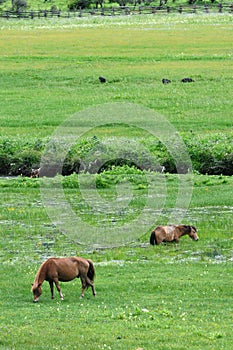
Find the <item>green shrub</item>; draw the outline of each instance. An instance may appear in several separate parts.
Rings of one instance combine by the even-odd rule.
[[[68,4],[68,6],[69,10],[74,11],[75,11],[81,8],[81,9],[88,8],[89,8],[89,7],[92,2],[92,0],[71,0]]]
[[[171,153],[161,141],[154,139],[145,139],[141,141],[123,138],[111,138],[102,141],[96,136],[80,140],[72,146],[66,156],[64,151],[66,148],[65,141],[55,140],[50,141],[46,140],[30,139],[26,141],[19,138],[10,138],[4,137],[0,138],[0,175],[29,175],[32,168],[37,168],[42,164],[44,172],[43,175],[54,176],[59,172],[63,175],[68,175],[80,172],[96,174],[123,167],[124,171],[128,168],[136,168],[140,170],[161,171],[162,167],[165,167],[165,172],[172,173],[186,173],[188,170],[187,154],[189,154],[191,161],[193,170],[202,174],[217,175],[233,175],[233,137],[232,133],[227,134],[217,133],[211,136],[198,136],[194,134],[182,136],[187,149],[179,151],[179,144],[174,143],[172,146],[174,149]]]
[[[27,1],[25,0],[13,0],[12,2],[12,6],[14,10],[18,11],[21,10],[25,10],[27,7]]]

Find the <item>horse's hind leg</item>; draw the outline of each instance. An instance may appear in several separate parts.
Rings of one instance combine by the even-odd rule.
[[[53,281],[49,281],[51,293],[51,299],[54,299],[54,288]]]
[[[85,277],[81,277],[80,275],[82,286],[82,291],[81,295],[82,299],[84,297],[84,293],[85,289],[89,286],[91,286],[93,295],[95,296],[96,294],[95,287],[94,289],[94,284],[87,276]]]
[[[54,282],[56,286],[58,293],[59,291],[60,299],[63,300],[64,300],[63,293],[62,295],[61,289],[57,278],[56,280],[55,278]]]
[[[93,295],[94,297],[96,294],[96,293],[93,281],[91,281],[87,276],[86,279],[87,284],[91,286]]]
[[[80,276],[81,282],[82,283],[82,287],[81,298],[85,297],[84,296],[84,292],[87,287],[87,284],[85,278]]]

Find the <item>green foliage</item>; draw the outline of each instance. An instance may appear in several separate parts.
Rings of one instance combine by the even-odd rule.
[[[17,138],[1,137],[0,142],[0,167],[1,175],[30,175],[32,168],[39,167],[40,162],[41,152],[43,148],[43,141],[36,139],[29,139],[26,141],[21,138]]]
[[[75,10],[75,11],[80,9],[89,8],[90,4],[93,3],[93,0],[70,0],[68,3],[68,8],[71,10]]]
[[[43,10],[47,10],[58,9],[65,12],[68,8],[71,10],[76,10],[80,8],[80,6],[84,8],[89,8],[90,4],[94,7],[96,7],[96,1],[92,0],[53,0],[49,1],[33,0],[16,0],[14,1],[22,4],[26,3],[28,8],[31,10],[37,10],[39,9]],[[171,6],[169,7],[177,6],[180,4],[184,5],[191,4],[203,4],[203,0],[170,0],[166,1],[154,0],[155,1],[149,0],[140,0],[136,1],[130,0],[108,0],[102,1],[104,0],[99,0],[98,4],[104,3],[104,7],[115,6],[117,5],[122,6],[134,6],[135,4],[138,6]],[[12,8],[12,0],[0,0],[0,5],[2,4],[3,8],[8,10]],[[213,4],[217,4],[221,1],[213,0],[207,0],[206,3],[210,5]],[[232,0],[225,0],[224,3],[230,3]]]
[[[43,166],[51,169],[54,168],[53,175],[56,175],[56,170],[61,166],[63,175],[68,175],[82,171],[92,173],[102,172],[113,167],[124,167],[124,165],[131,167],[136,167],[142,170],[161,171],[161,166],[164,166],[166,172],[174,173],[177,172],[176,163],[179,164],[179,171],[184,173],[188,171],[186,165],[181,165],[185,158],[182,153],[178,152],[176,162],[173,156],[160,141],[153,138],[148,138],[139,142],[135,139],[117,138],[111,138],[103,140],[95,136],[91,137],[83,138],[72,146],[68,151],[62,165],[60,159],[65,145],[60,140],[51,142],[45,140],[32,139],[26,142],[20,138],[14,138],[4,137],[0,139],[0,163],[1,175],[16,175],[21,174],[26,175],[30,174],[31,169],[40,166],[41,158],[43,154]],[[192,133],[183,136],[187,151],[191,159],[193,169],[201,174],[218,175],[233,175],[232,163],[233,151],[233,137],[232,133],[225,134],[219,133],[206,136],[201,136]]]
[[[233,135],[230,131],[229,133],[225,134],[220,133],[203,137],[202,139],[196,135],[194,138],[186,138],[187,145],[194,169],[199,172],[203,174],[208,174],[212,175],[217,174],[232,175],[233,165],[232,167],[233,147]]]
[[[12,4],[13,10],[19,11],[20,10],[25,10],[27,7],[27,0],[12,0]]]

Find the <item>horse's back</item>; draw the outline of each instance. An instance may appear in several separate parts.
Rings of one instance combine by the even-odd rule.
[[[168,241],[172,241],[174,239],[175,229],[176,231],[176,226],[174,225],[168,225],[166,226],[160,226],[156,227],[155,231],[156,237],[158,244],[163,241],[165,242]]]
[[[70,281],[75,278],[80,276],[81,275],[87,275],[89,268],[90,264],[88,260],[80,257],[55,258],[54,256],[54,258],[50,258],[43,264],[46,272],[46,278],[44,279],[50,280],[54,280],[54,278],[56,278],[61,281],[65,282],[66,281]]]
[[[175,228],[176,230],[176,226],[174,225],[168,225],[166,226],[160,226],[156,227],[155,232],[166,235],[171,233],[174,232]]]
[[[77,262],[72,258],[49,258],[46,265],[47,279],[52,279],[56,278],[61,281],[70,281],[75,278],[78,277],[79,273],[79,268]]]

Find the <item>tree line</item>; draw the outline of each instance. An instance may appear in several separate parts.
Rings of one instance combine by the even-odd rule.
[[[150,6],[154,5],[156,6],[173,5],[171,4],[177,5],[181,4],[183,5],[187,4],[189,5],[200,4],[204,4],[208,3],[210,4],[221,3],[221,1],[215,0],[209,0],[205,1],[203,0],[187,0],[183,1],[177,0],[65,0],[64,3],[67,10],[72,11],[76,11],[80,9],[100,8],[112,6],[117,4],[122,7],[129,6]],[[30,5],[27,0],[11,0],[11,9],[9,10],[16,11],[24,11],[30,8],[32,10],[34,9]],[[51,3],[50,11],[61,10],[54,0],[53,3],[49,0],[42,0],[40,4],[45,4]],[[0,0],[0,5],[6,4],[6,0]]]

